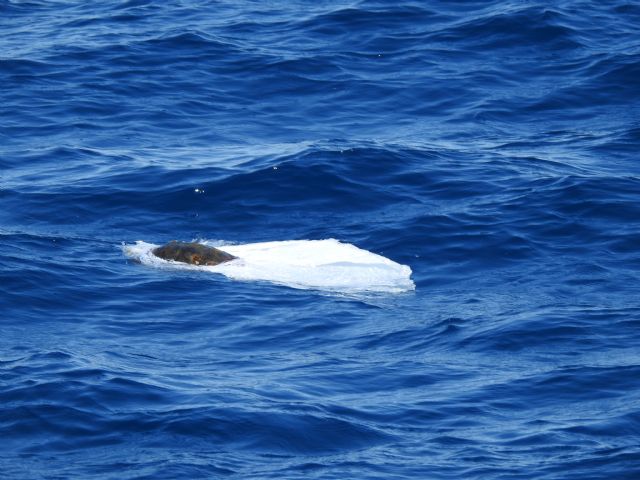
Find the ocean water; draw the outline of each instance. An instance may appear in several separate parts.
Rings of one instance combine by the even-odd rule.
[[[290,1],[28,1],[0,0],[0,477],[8,479],[246,479],[640,479],[640,4],[636,1],[537,0],[483,1],[348,0]],[[305,241],[312,256],[314,241],[333,239],[409,267],[414,287],[389,291],[300,288],[263,279],[238,279],[207,271],[158,268],[124,254],[136,242],[159,244],[175,239],[236,246],[264,242]],[[319,273],[292,270],[296,281]],[[267,257],[275,268],[281,257]]]

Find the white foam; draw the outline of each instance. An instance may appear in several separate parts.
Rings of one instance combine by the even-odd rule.
[[[267,281],[301,289],[316,289],[343,292],[401,292],[415,289],[410,268],[392,261],[387,258],[334,239],[324,240],[303,240],[268,242],[239,245],[221,245],[216,242],[201,241],[238,257],[238,259],[215,266],[196,266],[160,259],[151,252],[157,245],[139,241],[132,245],[124,245],[123,250],[126,255],[146,265],[163,268],[188,269],[222,274],[232,279],[248,281]]]

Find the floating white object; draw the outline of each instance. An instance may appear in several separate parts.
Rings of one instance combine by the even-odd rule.
[[[239,245],[222,245],[218,242],[201,241],[201,243],[212,246],[238,257],[238,259],[214,266],[196,266],[178,262],[164,260],[155,256],[151,251],[159,245],[138,241],[133,245],[124,245],[123,250],[126,255],[150,266],[205,271],[222,274],[232,279],[249,281],[253,280],[266,281],[301,289],[314,289],[344,292],[389,292],[396,293],[416,289],[411,277],[411,269],[407,266],[396,263],[382,256],[333,239],[325,240],[303,240],[268,242]]]

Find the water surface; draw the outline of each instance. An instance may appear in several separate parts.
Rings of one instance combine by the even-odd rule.
[[[273,478],[480,479],[634,479],[640,477],[640,167],[640,6],[629,1],[320,1],[316,2],[192,1],[0,1],[0,426],[3,479]],[[201,272],[156,269],[130,262],[122,251],[122,243],[201,239],[232,244],[336,238],[410,267],[417,290],[398,294],[344,294],[232,279]]]

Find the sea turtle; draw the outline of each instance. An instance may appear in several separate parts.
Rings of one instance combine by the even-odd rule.
[[[170,260],[195,265],[202,265],[211,266],[226,262],[238,258],[234,256],[218,249],[194,242],[179,242],[174,240],[163,246],[155,248],[152,252],[156,256],[165,260]]]

